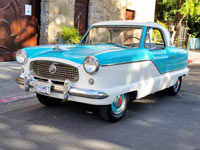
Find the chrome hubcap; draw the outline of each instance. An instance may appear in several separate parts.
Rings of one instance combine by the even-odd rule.
[[[126,101],[124,93],[123,95],[117,96],[112,104],[112,112],[117,115],[118,114],[122,113],[125,109],[126,107]]]

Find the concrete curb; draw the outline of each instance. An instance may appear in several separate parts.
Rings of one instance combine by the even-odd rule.
[[[29,94],[25,94],[16,96],[8,97],[7,97],[0,99],[0,104],[13,102],[16,101],[22,100],[27,98],[31,98],[36,96],[35,93],[31,93]]]

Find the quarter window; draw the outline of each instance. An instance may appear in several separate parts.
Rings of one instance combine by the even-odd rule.
[[[145,48],[152,49],[152,50],[156,49],[154,50],[159,49],[157,50],[161,49],[164,49],[165,45],[164,38],[163,40],[162,32],[158,29],[152,28],[148,28],[146,36],[145,44]]]

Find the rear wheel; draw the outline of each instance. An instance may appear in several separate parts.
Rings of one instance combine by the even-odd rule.
[[[127,103],[129,99],[129,98],[128,94],[123,94],[121,95],[116,97],[113,103],[109,105],[104,106],[100,106],[99,108],[99,112],[102,118],[111,122],[116,122],[122,119],[126,112]]]
[[[62,99],[59,99],[46,96],[40,94],[36,94],[38,99],[40,103],[44,105],[49,107],[59,105],[62,101]]]
[[[173,96],[177,95],[177,94],[179,91],[181,87],[182,82],[182,78],[180,77],[179,77],[176,83],[174,83],[176,84],[172,86],[167,89],[166,90],[167,94],[171,96]]]

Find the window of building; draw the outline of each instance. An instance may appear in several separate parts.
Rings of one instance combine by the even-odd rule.
[[[126,9],[126,14],[125,19],[128,20],[135,20],[135,10]]]

